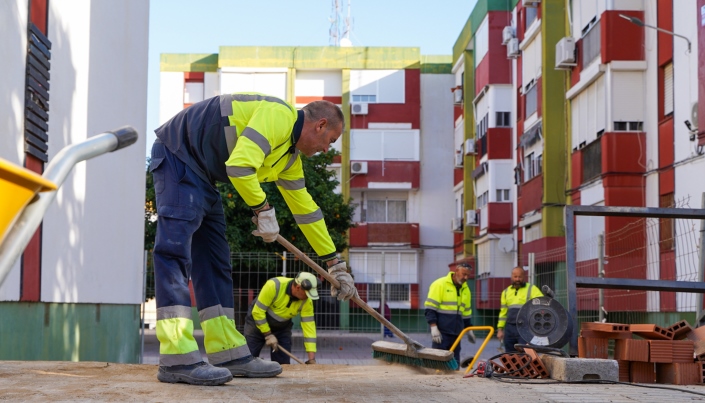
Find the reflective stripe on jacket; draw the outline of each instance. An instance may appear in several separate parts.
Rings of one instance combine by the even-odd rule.
[[[528,284],[525,284],[522,288],[516,289],[511,285],[501,293],[501,303],[498,323],[497,328],[504,328],[507,323],[516,324],[516,317],[520,309],[528,300],[543,296],[542,292],[534,285],[531,286],[531,293],[529,296],[529,291]]]
[[[426,309],[426,319],[429,324],[435,322],[442,333],[457,335],[466,327],[471,325],[470,323],[472,311],[471,306],[471,293],[466,283],[465,283],[458,289],[452,279],[454,273],[449,271],[448,275],[438,279],[432,283],[429,289],[428,295],[424,305]]]
[[[292,318],[300,314],[304,340],[304,345],[307,352],[316,352],[316,328],[314,318],[313,301],[307,298],[305,302],[289,295],[291,283],[295,279],[283,277],[277,277],[267,281],[260,292],[252,309],[252,316],[256,325],[261,332],[265,334],[271,331],[268,319],[276,321],[280,324],[291,321]]]

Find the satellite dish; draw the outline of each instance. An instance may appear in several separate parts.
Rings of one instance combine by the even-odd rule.
[[[697,128],[698,126],[698,103],[696,102],[692,104],[691,111],[691,123],[693,127]]]
[[[340,40],[340,47],[352,47],[352,43],[350,39],[346,37]]]
[[[498,246],[500,250],[506,253],[511,253],[514,249],[514,241],[512,237],[506,236],[508,237],[503,237],[499,239]]]

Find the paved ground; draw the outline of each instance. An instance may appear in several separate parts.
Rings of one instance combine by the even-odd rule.
[[[379,334],[363,334],[359,333],[343,334],[336,332],[319,331],[317,335],[317,347],[318,351],[316,359],[319,364],[376,365],[376,360],[372,359],[371,343],[382,339]],[[144,364],[158,364],[158,342],[154,329],[145,331]],[[482,343],[481,339],[477,340],[476,344],[471,344],[464,338],[461,343],[461,361],[469,356],[474,356]],[[304,361],[308,360],[304,350],[301,334],[294,333],[292,348],[292,353]],[[480,359],[487,359],[498,354],[499,342],[494,337],[487,345],[480,355]],[[431,338],[430,334],[408,334],[411,338],[429,347],[431,346]],[[203,348],[203,332],[197,330],[194,335],[205,358],[205,352]],[[261,358],[269,359],[269,352],[263,350]],[[402,342],[395,338],[386,338],[387,341]],[[292,365],[297,364],[292,359]]]
[[[276,378],[266,379],[237,378],[222,387],[202,387],[179,384],[164,384],[156,380],[157,365],[115,364],[88,362],[34,362],[2,361],[0,365],[0,400],[21,401],[128,401],[152,402],[191,401],[258,401],[279,402],[293,400],[319,402],[513,402],[629,402],[682,402],[697,401],[705,397],[672,390],[648,389],[625,385],[507,384],[492,379],[462,378],[458,372],[447,373],[386,364],[364,365],[297,365],[285,366],[284,372]],[[685,388],[703,393],[704,386],[690,386]]]

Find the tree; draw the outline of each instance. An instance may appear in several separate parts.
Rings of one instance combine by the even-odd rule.
[[[335,177],[335,173],[327,169],[338,152],[331,150],[327,153],[319,153],[309,158],[301,155],[306,181],[306,186],[313,199],[322,210],[327,227],[337,251],[341,252],[348,247],[346,235],[346,231],[353,225],[352,218],[354,207],[339,194],[333,192],[339,183]],[[217,183],[222,199],[226,223],[226,236],[231,252],[280,252],[283,248],[277,243],[268,244],[250,233],[257,227],[251,222],[252,210],[247,206],[231,184]],[[274,183],[263,183],[262,187],[266,194],[269,203],[275,207],[281,235],[306,254],[314,252],[296,223],[281,194]],[[152,176],[147,170],[147,186],[145,210],[145,248],[150,251],[153,249],[156,230],[155,194]],[[153,278],[152,272],[148,270],[148,277]]]

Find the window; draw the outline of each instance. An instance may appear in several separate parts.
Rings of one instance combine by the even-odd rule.
[[[485,191],[485,192],[478,196],[476,199],[477,202],[476,205],[477,208],[481,208],[488,204],[489,191]]]
[[[401,302],[410,301],[410,284],[385,284],[385,301],[396,301]],[[381,284],[374,284],[368,284],[367,291],[367,296],[368,300],[380,301],[381,297]]]
[[[583,37],[582,36],[583,49],[582,47],[583,56],[582,67],[585,68],[591,64],[600,54],[601,50],[600,20],[599,22],[595,16],[584,28],[582,31]]]
[[[538,8],[532,7],[526,7],[524,8],[525,12],[525,18],[526,16],[525,26],[525,30],[529,28],[530,28],[531,24],[536,20],[537,16]]]
[[[477,132],[476,131],[476,136],[478,139],[483,137],[487,134],[488,124],[488,114],[485,114],[478,122],[476,126]]]
[[[614,131],[634,131],[639,132],[643,131],[643,122],[635,121],[630,122],[618,121],[614,121]]]
[[[509,200],[510,190],[508,189],[496,189],[496,201],[498,202],[502,202],[511,201]]]
[[[496,112],[496,127],[511,127],[510,116],[510,112]]]
[[[536,156],[533,152],[524,157],[524,181],[527,181],[538,175],[542,173],[542,155]]]
[[[598,140],[591,143],[582,149],[582,183],[587,182],[601,175],[601,140]]]
[[[376,103],[376,99],[378,97],[375,95],[353,95],[352,98],[352,102],[359,103]]]
[[[366,218],[366,222],[389,223],[402,223],[407,222],[406,213],[406,200],[368,200],[367,203]]]
[[[664,97],[663,101],[664,109],[664,115],[666,116],[673,113],[674,109],[674,99],[673,64],[669,63],[663,68],[664,78]]]
[[[538,102],[537,95],[537,86],[532,80],[527,86],[528,90],[524,93],[525,103],[525,119],[529,117],[537,111],[537,106]]]

